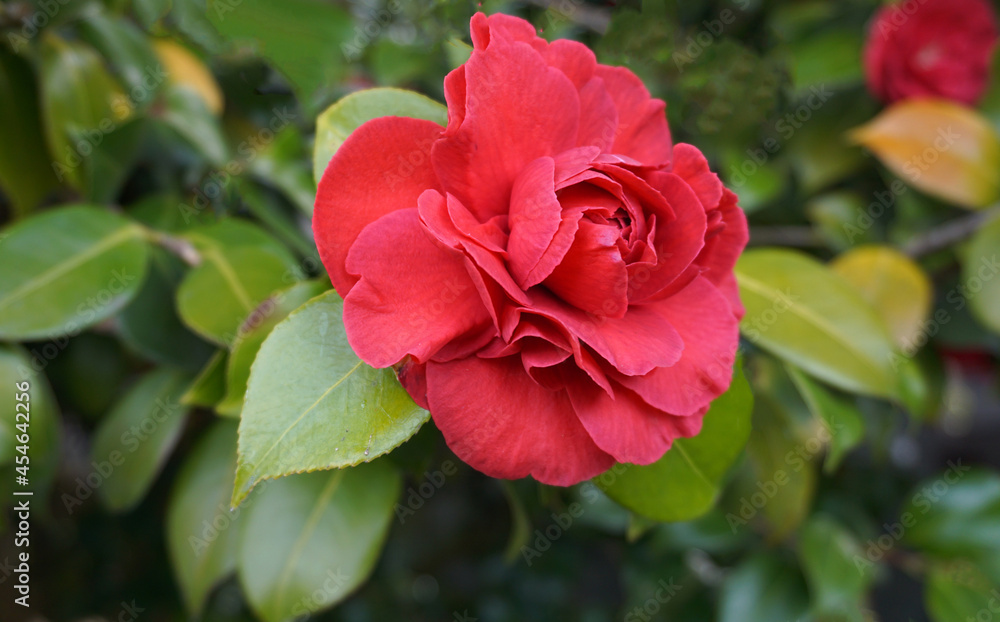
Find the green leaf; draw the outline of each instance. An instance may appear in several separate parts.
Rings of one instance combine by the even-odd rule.
[[[145,29],[149,29],[169,11],[171,6],[171,0],[133,0],[132,7],[139,21]]]
[[[973,470],[959,461],[949,463],[948,469],[937,478],[923,482],[917,486],[901,513],[901,522],[908,529],[903,537],[906,543],[927,553],[945,559],[964,557],[975,560],[1000,558],[1000,506],[1000,475],[993,472]]]
[[[304,234],[303,230],[290,211],[285,209],[277,194],[265,190],[250,180],[242,179],[235,183],[242,202],[246,209],[269,228],[279,238],[304,257],[308,257],[319,266],[319,261],[315,242]],[[298,162],[296,166],[299,173],[308,175]],[[313,191],[309,197],[315,196]]]
[[[111,472],[104,479],[98,491],[106,506],[113,511],[126,511],[139,503],[152,485],[180,437],[189,410],[177,402],[190,380],[186,374],[162,368],[148,374],[127,392],[101,424],[95,434],[91,457],[95,464],[106,465]]]
[[[120,216],[100,208],[85,205],[57,209],[18,223],[6,230],[7,237],[0,242],[0,338],[18,340],[36,339],[76,333],[115,314],[137,293],[145,277],[148,251],[142,228]]]
[[[808,604],[805,585],[799,572],[783,563],[778,556],[768,553],[759,553],[748,558],[728,574],[722,588],[719,600],[718,622],[774,621],[808,619]]]
[[[925,593],[925,601],[928,613],[934,622],[966,622],[970,620],[992,620],[996,613],[1000,612],[1000,592],[982,570],[967,561],[957,563],[933,563],[927,574]]]
[[[181,403],[194,406],[212,408],[223,399],[226,389],[226,375],[227,353],[226,349],[220,349],[212,356],[181,398]]]
[[[239,548],[239,578],[253,610],[264,622],[280,622],[328,608],[342,600],[366,579],[374,567],[389,530],[395,503],[401,489],[401,479],[383,460],[371,464],[328,472],[303,474],[268,483],[247,511]]]
[[[342,319],[342,301],[338,293],[330,291],[304,305],[275,327],[261,347],[251,372],[240,424],[239,465],[232,503],[236,506],[260,480],[307,471],[345,467],[372,460],[406,441],[428,420],[429,413],[416,405],[398,382],[392,369],[372,369],[355,355],[347,342]]]
[[[863,556],[864,552],[852,534],[830,517],[823,515],[816,515],[806,522],[800,531],[799,553],[803,569],[812,595],[813,611],[820,620],[846,620],[861,622],[865,620],[861,606],[875,574],[858,572],[854,561],[856,556]]]
[[[819,262],[800,252],[781,249],[756,249],[744,253],[735,269],[741,297],[747,311],[741,325],[742,334],[751,341],[816,377],[844,390],[884,397],[895,396],[898,391],[898,380],[891,366],[893,351],[892,341],[881,319],[855,289]]]
[[[95,145],[87,160],[87,165],[82,170],[82,179],[86,188],[85,197],[87,201],[95,204],[114,203],[136,162],[149,125],[146,119],[134,117],[105,134],[99,144]]]
[[[251,246],[263,248],[283,258],[289,266],[289,270],[298,274],[298,267],[294,257],[286,248],[259,226],[248,221],[238,218],[227,218],[208,225],[193,228],[184,233],[184,237],[189,240],[199,251],[209,251],[216,249],[243,246]],[[292,280],[287,283],[291,284]]]
[[[623,469],[619,466],[593,480],[609,497],[638,514],[660,521],[677,521],[693,519],[707,512],[713,505],[720,491],[724,477],[745,446],[750,433],[750,414],[754,400],[739,363],[736,363],[732,385],[728,391],[714,401],[705,417],[702,431],[693,438],[678,439],[660,460],[648,466],[630,465]]]
[[[827,429],[814,423],[780,366],[769,367],[759,364],[754,371],[756,389],[753,416],[753,428],[747,448],[750,469],[742,469],[736,483],[734,496],[739,496],[739,507],[726,515],[733,528],[744,526],[760,514],[765,518],[769,542],[777,542],[791,534],[808,515],[814,497],[817,479],[816,461],[830,436]]]
[[[963,256],[963,279],[964,293],[968,299],[970,308],[975,317],[986,327],[996,333],[1000,333],[1000,277],[1000,256],[1000,217],[997,217],[979,230],[972,238]]]
[[[193,370],[200,369],[213,353],[212,347],[189,331],[179,319],[174,305],[175,291],[185,272],[184,264],[175,256],[160,248],[153,248],[150,257],[150,268],[146,279],[136,296],[123,311],[119,318],[119,326],[122,337],[129,346],[146,358],[158,363],[173,365]]]
[[[830,436],[830,445],[824,465],[824,472],[831,473],[836,470],[846,453],[862,441],[865,433],[864,421],[854,404],[848,400],[834,394],[792,366],[786,364],[786,370],[812,414],[824,425]]]
[[[392,88],[374,88],[353,93],[343,98],[328,108],[317,118],[313,165],[314,180],[318,184],[330,160],[349,135],[369,120],[385,116],[401,116],[429,120],[443,126],[447,124],[447,107],[416,92]]]
[[[14,148],[0,149],[0,186],[12,204],[16,214],[23,215],[35,207],[57,184],[42,130],[35,78],[30,67],[24,60],[0,47],[0,124],[4,129],[5,143],[18,146]]]
[[[344,44],[355,35],[352,18],[346,10],[322,0],[242,0],[238,6],[223,0],[208,0],[208,18],[221,35],[239,44],[253,43],[259,54],[266,58],[287,77],[297,94],[301,104],[308,109],[315,110],[323,88],[340,82],[348,66],[345,61]]]
[[[0,418],[0,465],[6,477],[0,478],[0,504],[13,503],[14,471],[14,460],[22,454],[16,450],[16,437],[24,432],[15,425],[25,423],[25,417],[17,415],[27,410],[27,431],[29,438],[27,453],[29,485],[21,490],[32,490],[36,499],[45,499],[59,467],[61,438],[58,406],[49,384],[44,375],[36,371],[28,354],[18,347],[0,347],[0,381],[3,391],[0,403],[6,415]],[[27,407],[18,408],[16,404],[25,402],[16,398],[23,392],[14,386],[25,381],[29,384]]]
[[[273,141],[262,149],[256,158],[250,162],[250,168],[253,174],[279,190],[304,214],[312,215],[316,192],[316,185],[310,172],[301,166],[302,159],[307,156],[307,150],[301,130],[297,126],[289,124],[276,133]]]
[[[830,28],[821,30],[819,34],[804,38],[792,46],[789,57],[795,90],[796,97],[808,97],[811,89],[821,90],[860,83],[863,78],[860,56],[864,41],[863,33],[859,30],[850,29]]]
[[[851,147],[844,138],[844,133],[852,127],[869,119],[878,111],[873,100],[857,97],[853,90],[847,89],[831,94],[819,88],[815,95],[805,97],[798,106],[778,120],[774,126],[782,140],[788,140],[782,150],[797,174],[801,192],[807,196],[830,186],[865,166],[871,166],[861,150]]]
[[[299,276],[286,258],[266,248],[245,245],[237,246],[215,245],[201,249],[202,263],[187,274],[177,292],[177,306],[180,317],[189,328],[211,341],[229,348],[245,329],[244,323],[257,306],[272,294],[295,280]]]
[[[242,511],[230,512],[228,504],[235,470],[236,422],[219,421],[205,434],[187,457],[172,490],[167,511],[166,533],[168,550],[173,570],[188,612],[193,616],[199,612],[212,588],[221,580],[233,572],[236,566],[239,527],[243,522],[235,523]]]
[[[229,155],[228,147],[218,120],[208,107],[200,94],[192,89],[175,84],[169,84],[164,88],[166,108],[160,117],[164,124],[194,148],[209,163],[220,168],[226,166]]]
[[[130,100],[136,108],[143,108],[153,101],[156,93],[163,81],[160,64],[147,37],[131,22],[125,18],[105,11],[87,11],[79,26],[82,37],[105,57],[113,66],[119,79],[128,90]]]
[[[239,416],[242,408],[252,365],[262,344],[273,328],[293,311],[328,289],[330,285],[323,281],[308,281],[298,283],[269,297],[251,314],[253,321],[248,323],[247,329],[238,336],[234,342],[227,364],[226,381],[227,392],[225,397],[216,407],[217,412],[224,415]]]
[[[101,58],[87,45],[77,42],[69,42],[47,33],[42,39],[41,52],[41,85],[43,118],[49,147],[55,159],[54,167],[58,179],[67,181],[76,187],[81,187],[84,178],[81,167],[104,136],[132,114],[132,107],[115,80],[104,67]]]

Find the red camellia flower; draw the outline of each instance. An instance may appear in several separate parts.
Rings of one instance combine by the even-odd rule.
[[[888,103],[911,97],[940,97],[971,105],[980,98],[988,82],[991,57],[997,40],[997,29],[993,8],[987,0],[906,0],[900,3],[885,6],[876,15],[871,26],[864,54],[864,62],[869,89],[879,98]]]
[[[405,388],[431,414],[452,450],[467,463],[490,476],[513,479],[531,475],[545,484],[569,485],[594,476],[618,462],[648,464],[660,458],[676,438],[697,435],[709,403],[729,387],[742,312],[732,269],[748,238],[745,216],[696,148],[686,144],[672,145],[663,102],[652,98],[639,79],[627,69],[600,65],[588,47],[573,41],[544,42],[528,22],[511,16],[477,14],[470,23],[474,48],[469,61],[446,76],[447,129],[425,120],[385,116],[365,123],[347,139],[329,163],[319,187],[313,225],[321,258],[343,300],[348,341],[363,360],[375,367],[395,366]]]

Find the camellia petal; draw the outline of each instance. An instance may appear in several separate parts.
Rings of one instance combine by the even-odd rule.
[[[481,220],[507,212],[513,183],[525,166],[541,156],[551,156],[576,146],[579,123],[579,96],[571,81],[559,70],[549,67],[538,53],[529,47],[496,37],[485,50],[475,53],[464,67],[466,84],[465,116],[460,125],[448,128],[443,138],[435,144],[432,154],[433,164],[444,190],[455,195]]]
[[[429,121],[395,117],[383,117],[367,122],[351,134],[331,160],[319,185],[313,219],[313,229],[321,259],[336,289],[345,297],[358,279],[344,268],[350,247],[364,228],[382,216],[396,210],[416,207],[419,195],[426,189],[439,187],[430,162],[430,147],[443,131],[441,127]]]
[[[619,377],[619,382],[638,393],[646,402],[668,413],[683,416],[700,414],[712,398],[724,392],[729,387],[738,339],[738,324],[730,309],[728,301],[705,277],[697,277],[685,288],[670,298],[658,303],[658,310],[677,330],[685,344],[691,344],[683,353],[677,363],[671,366],[658,368],[643,376]]]
[[[480,471],[493,477],[515,479],[530,475],[541,482],[553,485],[570,485],[597,475],[613,465],[612,457],[598,448],[578,419],[565,391],[551,391],[534,382],[516,358],[485,359],[470,357],[464,360],[447,363],[428,363],[427,368],[428,401],[433,418],[449,446],[461,459]]]
[[[445,344],[488,321],[487,311],[478,298],[461,254],[441,247],[420,227],[417,209],[411,208],[390,213],[365,228],[352,247],[346,263],[349,272],[361,277],[345,299],[344,320],[349,343],[360,357],[374,367],[389,367],[410,355],[419,362],[425,361]],[[393,249],[392,254],[385,252],[385,248]]]

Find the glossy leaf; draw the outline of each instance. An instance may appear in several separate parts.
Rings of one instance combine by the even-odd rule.
[[[8,235],[0,244],[0,338],[23,340],[72,334],[114,315],[137,293],[145,277],[148,251],[142,228],[118,215],[97,207],[75,206],[53,210],[10,227],[4,232]]]
[[[854,288],[817,261],[800,252],[781,249],[754,249],[743,254],[736,267],[741,299],[748,311],[741,324],[742,334],[751,341],[818,378],[845,390],[885,397],[896,395],[898,382],[891,364],[893,349],[890,335],[878,315]]]
[[[0,186],[13,205],[16,214],[25,214],[35,207],[57,184],[50,157],[46,148],[40,117],[36,81],[29,65],[19,57],[9,52],[4,48],[0,48],[0,124],[4,129],[4,140],[10,144],[17,145],[17,149],[0,149]]]
[[[960,460],[949,462],[948,467],[936,478],[922,482],[914,490],[907,505],[902,508],[900,522],[909,528],[903,537],[906,543],[922,551],[945,559],[959,557],[994,559],[1000,558],[1000,530],[996,529],[1000,521],[1000,475],[990,471],[974,470]]]
[[[929,194],[967,208],[984,207],[1000,197],[1000,137],[988,121],[972,109],[951,101],[919,98],[906,100],[891,105],[869,123],[852,131],[849,138],[869,149],[891,170],[915,187]]]
[[[718,622],[777,621],[807,619],[808,607],[805,584],[799,572],[783,563],[777,555],[759,553],[748,558],[728,574],[719,598]]]
[[[144,108],[154,100],[156,94],[163,83],[162,70],[148,38],[128,19],[102,11],[87,11],[80,23],[81,33],[86,41],[101,53],[112,65],[120,81],[126,87],[128,99],[135,108]]]
[[[136,351],[146,358],[155,362],[196,370],[202,367],[213,352],[212,347],[189,331],[180,320],[174,305],[175,291],[186,270],[181,260],[164,250],[154,247],[151,251],[148,275],[138,293],[119,316],[119,326],[122,338]]]
[[[769,542],[777,542],[783,540],[796,530],[809,513],[815,495],[817,476],[815,462],[829,434],[821,428],[806,430],[797,425],[794,412],[782,395],[759,390],[755,396],[752,433],[746,449],[752,469],[741,474],[736,490],[739,495],[739,507],[726,516],[733,528],[744,527],[759,514],[766,518]]]
[[[355,34],[350,14],[338,6],[319,0],[285,0],[279,3],[268,0],[242,0],[238,6],[222,0],[208,0],[208,17],[214,27],[227,39],[242,44],[251,44],[280,71],[287,77],[296,91],[303,106],[315,110],[317,94],[322,89],[336,83],[343,75],[347,66],[343,47]]]
[[[392,88],[374,88],[353,93],[343,98],[319,115],[317,122],[313,162],[314,178],[318,184],[330,160],[349,135],[364,123],[372,119],[385,116],[401,116],[429,120],[444,126],[447,122],[447,109],[444,105],[416,92]]]
[[[258,306],[251,315],[246,328],[235,340],[228,358],[226,376],[226,396],[216,407],[217,412],[224,415],[239,416],[242,408],[252,365],[263,342],[277,324],[283,320],[293,311],[330,288],[327,282],[319,281],[305,281],[275,293]]]
[[[229,353],[224,349],[220,349],[210,358],[182,396],[181,403],[196,406],[212,408],[223,399],[226,389],[226,367]]]
[[[853,535],[837,522],[828,516],[820,514],[813,517],[802,526],[799,544],[799,555],[812,597],[813,611],[819,619],[846,620],[861,622],[865,620],[862,605],[875,574],[859,572],[855,565],[855,556],[864,556],[864,551]]]
[[[82,169],[96,144],[103,140],[104,136],[132,114],[133,107],[115,80],[104,67],[100,57],[88,46],[79,42],[69,42],[52,35],[47,35],[42,39],[41,56],[41,93],[43,117],[48,145],[55,160],[53,165],[58,179],[79,187],[83,181]]]
[[[963,258],[962,284],[968,300],[970,309],[976,318],[986,327],[996,333],[1000,333],[1000,216],[984,226],[974,235],[966,249]]]
[[[828,473],[836,470],[846,453],[859,444],[865,436],[864,421],[854,404],[839,396],[835,395],[817,382],[791,366],[786,366],[787,371],[810,411],[823,425],[829,434],[829,447],[823,469]]]
[[[701,432],[693,438],[678,439],[661,459],[649,466],[631,465],[623,468],[619,466],[592,480],[610,497],[628,509],[646,517],[662,521],[690,520],[703,514],[711,508],[720,492],[725,475],[744,448],[750,433],[750,417],[753,401],[749,386],[738,363],[732,385],[728,391],[713,402],[705,418]]]
[[[1000,612],[1000,591],[983,571],[969,561],[956,563],[933,563],[927,573],[925,599],[927,610],[933,622],[966,622],[970,620],[992,620],[996,614]]]
[[[398,382],[392,369],[373,369],[358,358],[350,348],[343,327],[341,298],[335,291],[329,291],[304,305],[275,327],[262,345],[252,368],[240,423],[239,464],[232,504],[237,505],[260,480],[308,471],[345,467],[372,460],[406,441],[428,420],[429,413],[416,405]]]
[[[194,616],[201,610],[212,588],[236,569],[238,538],[240,511],[230,512],[228,504],[235,468],[236,426],[234,422],[223,421],[214,424],[188,455],[173,487],[168,505],[166,523],[167,547],[175,577],[188,612]]]
[[[193,90],[171,83],[165,89],[164,98],[166,109],[160,118],[169,128],[194,148],[212,165],[222,168],[226,165],[229,154],[227,145],[218,121],[200,94]]]
[[[865,300],[871,304],[883,319],[897,346],[910,352],[924,327],[924,323],[931,310],[932,286],[925,272],[911,259],[890,247],[873,245],[855,248],[840,255],[830,263],[830,268],[856,288]]]
[[[279,256],[285,260],[289,267],[289,272],[298,275],[298,267],[294,257],[284,246],[259,226],[241,218],[226,218],[217,222],[203,226],[191,228],[184,233],[184,238],[188,240],[199,250],[211,250],[221,248],[228,248],[248,245],[261,248]],[[293,283],[291,278],[287,284]]]
[[[366,579],[376,563],[393,518],[393,506],[401,490],[401,479],[384,460],[370,464],[327,472],[300,474],[269,483],[248,508],[239,549],[239,578],[253,610],[264,622],[280,622],[325,609],[342,600]]]
[[[244,323],[257,306],[275,292],[287,285],[290,280],[290,268],[284,258],[264,248],[246,245],[230,247],[220,245],[201,249],[202,263],[187,274],[177,292],[177,306],[180,317],[195,332],[218,344],[230,347],[244,330]]]
[[[306,141],[297,125],[288,124],[275,133],[274,140],[265,146],[250,163],[250,168],[253,174],[279,190],[304,214],[312,215],[316,192],[316,185],[310,172],[301,166],[302,157],[307,157]]]
[[[107,507],[114,512],[128,510],[140,502],[151,486],[180,437],[188,412],[178,401],[191,378],[184,373],[161,368],[148,374],[129,390],[101,423],[95,435],[91,455],[94,464],[107,465],[110,471],[97,491]]]

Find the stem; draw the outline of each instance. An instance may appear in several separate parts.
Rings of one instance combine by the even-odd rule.
[[[177,256],[188,265],[194,267],[198,266],[202,261],[202,257],[198,250],[187,240],[182,238],[176,237],[163,232],[146,229],[146,235],[149,240],[167,250]]]
[[[987,209],[982,210],[967,216],[956,219],[914,238],[904,246],[903,252],[912,257],[919,257],[947,247],[972,235],[985,224],[995,217],[1000,216],[1000,205],[995,205]]]

